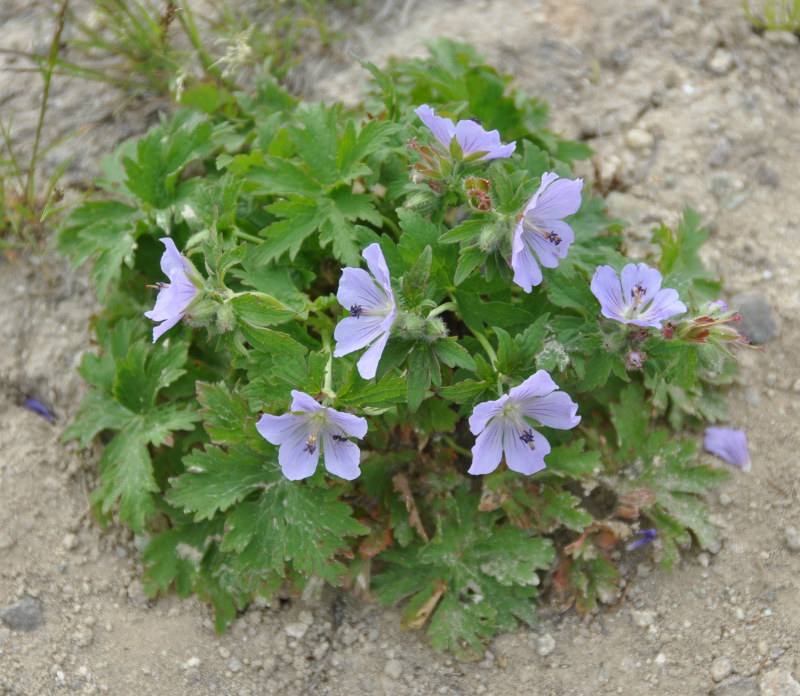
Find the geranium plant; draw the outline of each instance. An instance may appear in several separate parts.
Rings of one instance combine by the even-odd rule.
[[[105,309],[93,324],[100,350],[85,355],[80,370],[92,386],[67,435],[85,445],[101,432],[107,439],[92,500],[101,520],[113,514],[148,540],[143,556],[147,591],[197,593],[213,603],[221,631],[253,597],[310,590],[323,580],[391,604],[405,601],[404,626],[425,627],[434,647],[476,656],[489,636],[533,621],[541,588],[582,612],[618,597],[618,553],[641,546],[668,567],[692,541],[705,548],[717,539],[701,497],[728,474],[698,459],[696,436],[675,434],[726,417],[718,386],[732,381],[735,369],[724,341],[742,341],[721,308],[711,309],[721,288],[696,255],[706,236],[692,210],[675,231],[662,226],[652,234],[658,255],[633,261],[620,254],[622,229],[570,168],[590,151],[546,131],[546,107],[513,87],[465,46],[440,40],[427,59],[395,61],[383,72],[366,63],[374,78],[362,110],[297,102],[265,75],[254,93],[231,94],[208,84],[183,93],[183,109],[109,159],[103,196],[73,211],[60,235],[60,247],[77,265],[91,259],[91,275]]]

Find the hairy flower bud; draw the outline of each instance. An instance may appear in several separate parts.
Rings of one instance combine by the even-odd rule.
[[[235,325],[235,313],[233,308],[229,302],[218,305],[216,313],[216,325],[219,332],[222,333],[227,332],[233,329]]]
[[[503,220],[497,220],[487,224],[481,231],[478,240],[478,244],[481,250],[488,254],[498,249],[500,249],[509,242],[511,229]]]

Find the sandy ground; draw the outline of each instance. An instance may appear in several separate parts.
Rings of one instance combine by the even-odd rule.
[[[85,391],[74,369],[90,340],[86,322],[96,306],[83,274],[74,274],[53,254],[0,261],[0,499],[0,610],[22,600],[44,621],[31,632],[0,626],[0,694],[35,696],[64,693],[269,695],[450,694],[522,695],[687,694],[786,696],[800,693],[800,605],[800,554],[791,530],[800,528],[799,355],[800,204],[796,183],[800,177],[800,44],[791,34],[753,34],[736,2],[720,0],[480,0],[406,1],[391,7],[380,2],[351,25],[350,48],[380,64],[390,55],[424,54],[421,39],[442,34],[475,42],[494,64],[551,104],[554,127],[571,137],[587,138],[596,150],[600,183],[621,186],[609,199],[611,211],[632,221],[627,243],[637,254],[647,250],[648,230],[661,218],[673,224],[686,203],[700,211],[714,230],[704,258],[726,281],[728,299],[744,291],[767,305],[749,318],[752,330],[768,339],[765,352],[741,351],[742,382],[730,391],[732,424],[748,431],[753,471],[735,475],[710,505],[726,536],[717,554],[689,554],[671,575],[654,568],[644,554],[623,559],[629,585],[624,603],[589,619],[544,606],[541,626],[495,639],[483,662],[459,662],[431,651],[420,633],[399,631],[399,614],[331,591],[315,602],[293,601],[249,608],[227,636],[214,635],[208,606],[170,596],[151,602],[141,593],[136,543],[124,529],[100,530],[89,515],[87,498],[96,451],[80,453],[58,439]],[[80,131],[45,160],[50,168],[66,153],[76,156],[65,180],[73,195],[99,172],[99,158],[121,140],[146,128],[161,102],[129,101],[103,85],[58,79],[46,130],[49,139]],[[22,148],[34,133],[37,79],[0,55],[0,117],[13,115]],[[48,4],[11,0],[0,7],[1,46],[41,50],[48,42]],[[310,96],[354,100],[363,75],[342,45],[306,75]],[[58,419],[53,425],[21,406],[30,395],[48,404]],[[582,174],[598,178],[588,163]]]

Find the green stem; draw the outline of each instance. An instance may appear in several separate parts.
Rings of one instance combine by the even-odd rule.
[[[438,315],[447,311],[451,311],[457,309],[457,305],[453,302],[447,302],[439,306],[434,309],[429,313],[427,318],[432,318]]]
[[[459,445],[449,436],[443,434],[442,439],[451,449],[463,456],[471,457],[473,452],[464,448]]]
[[[238,230],[234,230],[234,234],[238,237],[245,240],[258,244],[263,244],[264,240],[260,238],[245,232],[243,232],[237,229]]]
[[[382,215],[382,219],[385,225],[389,227],[398,237],[401,235],[401,231],[398,225],[390,218],[386,215]]]
[[[492,365],[494,366],[497,361],[497,356],[494,350],[486,337],[482,334],[477,332],[473,332],[473,334],[485,350],[490,359]]]
[[[42,73],[44,83],[41,103],[33,147],[32,148],[29,168],[25,191],[28,202],[32,209],[35,195],[34,187],[35,181],[35,171],[39,155],[39,147],[46,113],[52,75],[57,59],[62,33],[65,25],[65,21],[69,0],[63,0],[57,21],[57,25],[51,43],[47,63]]]

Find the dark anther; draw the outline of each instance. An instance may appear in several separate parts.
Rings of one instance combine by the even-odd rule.
[[[551,231],[547,236],[547,240],[556,246],[558,246],[562,240],[561,239],[559,235],[554,232]]]
[[[316,443],[317,439],[315,435],[311,435],[308,439],[306,444],[304,448],[303,447],[303,452],[307,452],[312,455],[316,449]]]
[[[522,442],[528,445],[531,450],[535,450],[534,439],[534,435],[532,430],[528,429],[527,431],[522,432],[519,438]]]
[[[355,318],[359,318],[363,313],[363,309],[359,304],[355,304],[350,307],[349,313],[351,317]]]
[[[342,436],[337,434],[333,434],[332,436],[333,440],[337,441],[338,442],[346,442],[348,441],[347,437]]]

